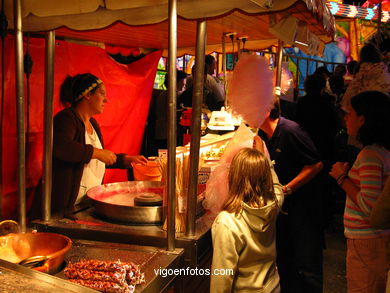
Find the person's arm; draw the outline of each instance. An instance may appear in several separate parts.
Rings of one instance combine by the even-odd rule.
[[[295,178],[293,178],[290,182],[283,186],[283,190],[284,194],[293,193],[300,188],[309,182],[321,171],[323,167],[323,163],[321,162],[317,162],[317,163],[310,165],[305,165]],[[290,189],[291,191],[288,190]]]
[[[106,149],[98,149],[94,149],[93,157],[101,161],[106,164],[106,168],[113,169],[124,169],[131,168],[131,163],[133,162],[143,164],[147,164],[147,159],[142,156],[129,156],[128,154],[122,153],[116,154],[110,150]],[[102,145],[104,145],[103,141],[103,137],[99,125],[95,119],[92,117],[90,121],[97,133],[101,141]]]
[[[110,164],[106,166],[106,168],[113,169],[127,169],[132,167],[132,163],[144,165],[149,161],[142,155],[133,156],[123,153],[119,153],[121,154],[116,154],[117,159],[115,163],[115,164],[110,165]]]
[[[212,227],[213,253],[211,272],[210,292],[231,292],[233,284],[234,276],[236,273],[239,255],[238,252],[242,244],[237,236],[220,220],[220,216],[218,216],[215,221]],[[230,268],[235,273],[231,275],[227,274],[223,275],[215,275],[216,269],[219,273],[221,269],[225,270]]]
[[[372,150],[362,150],[359,154],[357,160],[359,163],[357,165],[355,161],[354,167],[360,179],[359,187],[348,177],[346,163],[339,163],[334,164],[330,173],[331,176],[336,179],[339,185],[347,194],[347,195],[368,217],[382,190],[382,168],[383,168],[381,160]]]
[[[286,141],[289,141],[288,148],[286,156],[291,156],[292,160],[295,160],[295,162],[299,162],[303,166],[299,173],[292,179],[288,183],[283,182],[283,190],[285,195],[290,195],[309,182],[321,171],[323,167],[323,163],[321,162],[319,154],[315,146],[308,133],[307,133],[302,127],[298,126],[284,134]]]
[[[102,162],[106,164],[106,165],[110,165],[114,164],[117,160],[117,158],[116,154],[109,150],[105,149],[103,149],[93,148],[92,160],[93,159],[97,159]]]
[[[371,212],[370,217],[370,223],[374,228],[379,229],[390,229],[390,177],[388,177],[385,186],[381,195],[378,200],[375,204]]]
[[[345,162],[336,162],[332,167],[331,171],[329,173],[330,176],[335,179],[337,183],[348,195],[355,204],[357,204],[356,199],[359,189],[348,177],[348,174],[349,164]]]

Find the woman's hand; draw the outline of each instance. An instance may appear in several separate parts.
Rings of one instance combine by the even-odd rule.
[[[330,170],[329,175],[333,178],[337,180],[340,176],[348,174],[347,173],[349,168],[349,164],[345,162],[336,162],[332,167],[331,172]]]
[[[117,159],[116,155],[112,151],[105,149],[100,149],[94,148],[92,158],[95,158],[104,163],[107,165],[111,165],[115,163]]]
[[[124,160],[124,165],[127,167],[131,167],[131,163],[139,164],[144,165],[149,161],[143,156],[133,156],[125,155]]]
[[[257,135],[256,135],[253,140],[253,148],[258,150],[262,153],[264,154],[264,147],[263,140]]]

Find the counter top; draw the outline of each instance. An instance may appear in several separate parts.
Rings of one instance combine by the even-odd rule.
[[[179,269],[182,263],[183,249],[176,249],[171,252],[154,247],[102,242],[97,241],[73,240],[73,244],[70,250],[65,256],[66,263],[92,259],[96,260],[111,261],[132,262],[140,266],[141,273],[144,273],[146,282],[136,286],[136,292],[141,292],[145,293],[152,292],[152,293],[161,291],[172,283],[176,276],[168,276],[164,277],[157,274],[158,270]],[[55,276],[66,280],[63,269]]]
[[[92,293],[97,291],[87,288],[78,285],[64,280],[60,278],[43,273],[18,265],[0,259],[0,292],[4,293],[13,292],[45,293],[65,293],[69,292]]]
[[[18,292],[41,293],[55,293],[78,292],[82,293],[97,292],[88,288],[77,285],[66,280],[64,273],[64,269],[69,262],[76,262],[80,260],[87,260],[92,259],[108,261],[113,261],[132,262],[140,266],[140,270],[145,276],[145,283],[136,286],[135,292],[149,293],[162,292],[176,281],[178,276],[172,275],[163,276],[158,273],[162,270],[174,270],[182,267],[182,261],[183,249],[176,249],[171,252],[154,247],[141,246],[94,241],[74,240],[71,250],[65,255],[65,262],[60,271],[54,276],[43,273],[15,264],[6,261],[0,260],[0,292]]]
[[[34,221],[35,227],[38,231],[64,234],[73,239],[80,239],[130,244],[146,246],[160,247],[161,250],[167,246],[166,233],[161,226],[139,226],[110,222],[96,216],[93,211],[93,208],[89,208],[74,215],[74,219],[62,218],[54,218],[47,222],[41,221]],[[196,220],[196,230],[194,236],[187,236],[183,233],[176,233],[176,237],[175,246],[181,248],[185,248],[185,260],[187,265],[196,265],[200,259],[211,250],[211,226],[214,220],[205,214]]]

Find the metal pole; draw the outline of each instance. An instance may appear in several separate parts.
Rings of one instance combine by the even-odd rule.
[[[379,31],[381,30],[381,26],[382,10],[382,1],[380,1],[379,4],[378,11],[377,30]]]
[[[299,97],[300,88],[299,90],[300,80],[300,73],[299,66],[300,60],[297,56],[296,61],[297,59],[296,68],[296,78],[297,76],[296,80],[297,84],[298,95]]]
[[[222,35],[222,62],[223,80],[225,92],[226,94],[226,86],[227,88],[226,79],[226,45],[225,41],[226,35],[224,32]],[[225,100],[225,109],[227,106],[227,97]]]
[[[167,219],[167,250],[171,251],[175,249],[175,201],[176,197],[175,192],[176,151],[176,133],[177,129],[176,120],[176,91],[177,87],[176,76],[177,39],[177,0],[169,0],[169,34],[168,57],[168,72],[169,76],[168,91],[168,98],[169,102],[168,117],[169,126],[168,133],[168,180],[167,184],[168,196]]]
[[[241,41],[237,36],[236,40],[237,46],[237,62],[241,56]]]
[[[279,40],[278,50],[277,69],[277,77],[276,86],[279,87],[281,86],[281,80],[282,68],[283,50],[283,42]]]
[[[192,126],[191,133],[190,156],[190,164],[189,185],[187,207],[187,223],[186,236],[194,236],[195,232],[196,205],[197,199],[198,171],[200,147],[201,125],[201,110],[203,98],[204,77],[205,59],[206,35],[206,21],[197,21],[197,37],[195,63],[195,72],[192,105]]]
[[[14,15],[15,39],[15,51],[16,77],[17,121],[17,133],[18,155],[18,186],[19,208],[19,221],[21,232],[26,232],[26,192],[25,159],[25,127],[24,110],[25,112],[24,99],[23,58],[23,40],[22,23],[21,4],[21,0],[14,0]]]
[[[45,46],[46,50],[45,75],[45,87],[44,132],[44,147],[43,170],[43,214],[42,216],[44,221],[49,221],[51,217],[51,200],[52,178],[52,155],[53,133],[53,111],[54,65],[55,37],[55,31],[50,31],[46,33]]]

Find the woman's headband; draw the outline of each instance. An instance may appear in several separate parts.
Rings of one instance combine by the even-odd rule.
[[[99,85],[103,83],[102,80],[98,79],[94,82],[79,95],[75,100],[75,102],[76,102],[82,99],[83,95],[84,96],[95,88]]]

